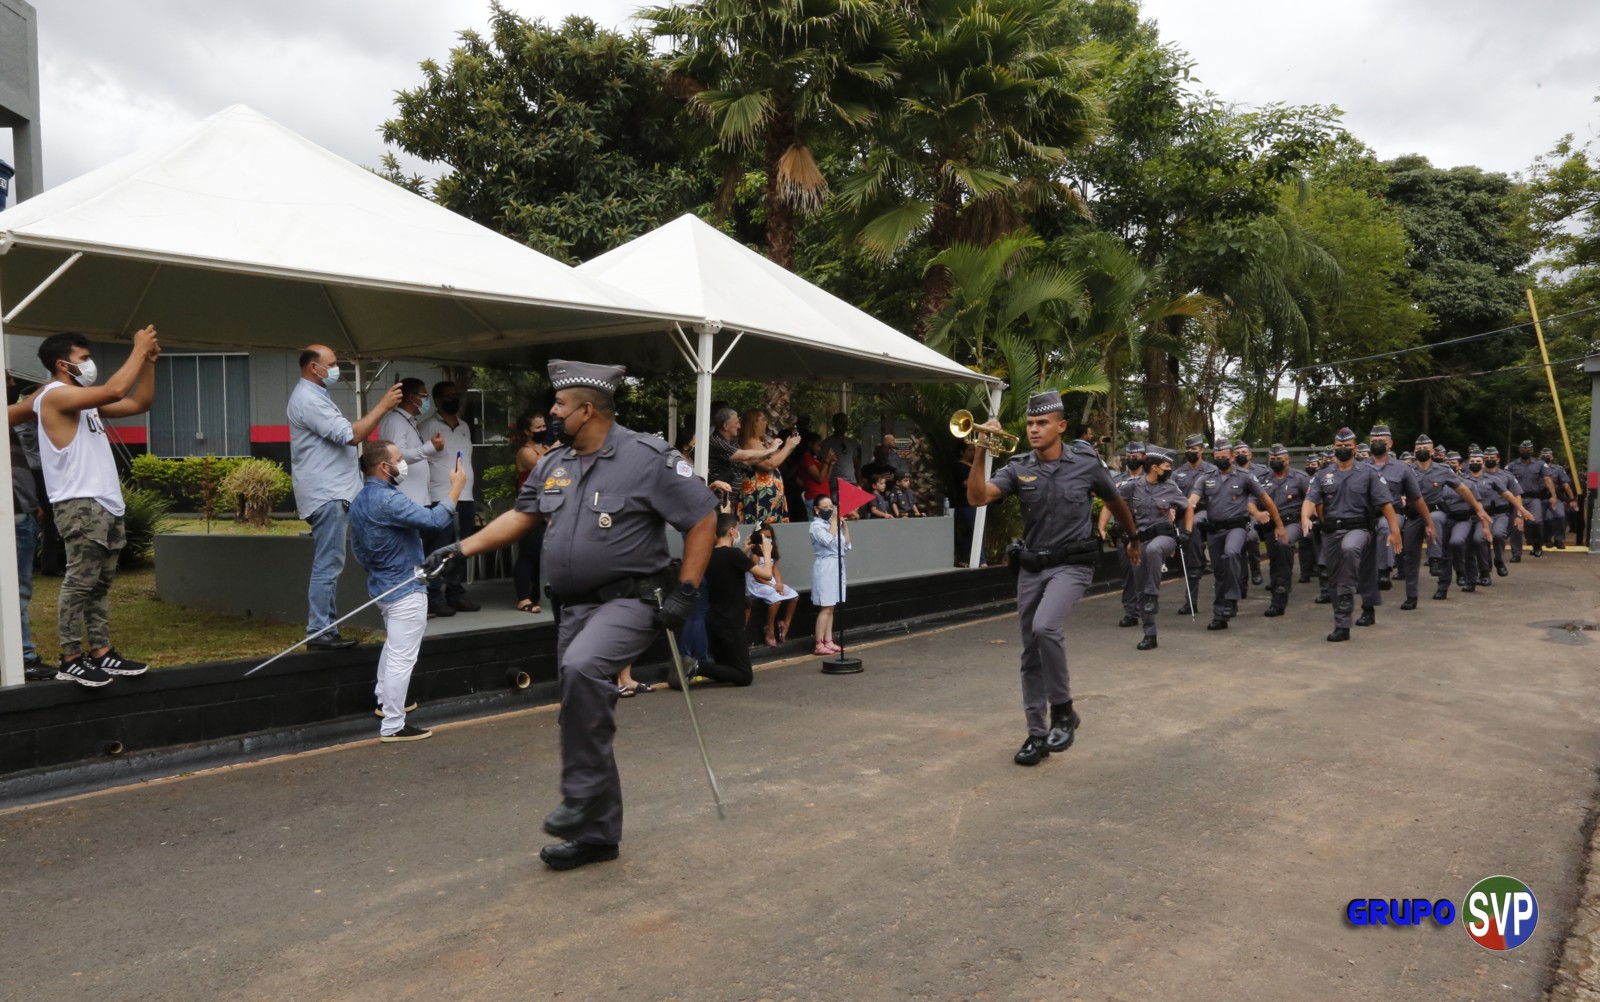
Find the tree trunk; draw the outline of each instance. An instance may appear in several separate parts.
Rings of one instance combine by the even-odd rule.
[[[961,208],[961,193],[953,182],[946,181],[936,195],[929,235],[930,248],[936,253],[948,247],[955,240],[957,219]],[[929,324],[943,309],[950,300],[953,282],[949,271],[942,267],[933,267],[927,271],[924,281],[924,297],[919,319],[913,335],[920,341],[925,340]]]
[[[1145,385],[1144,394],[1150,425],[1150,437],[1180,448],[1188,423],[1182,404],[1183,399],[1179,380],[1179,361],[1176,357],[1155,349],[1145,351],[1144,364]]]
[[[779,164],[782,157],[798,139],[792,114],[786,110],[775,117],[767,133],[765,160],[766,186],[765,194],[767,255],[770,260],[788,270],[792,270],[795,241],[795,214],[793,204],[783,196],[779,183]],[[793,390],[786,380],[769,380],[765,382],[765,407],[773,430],[793,426]]]

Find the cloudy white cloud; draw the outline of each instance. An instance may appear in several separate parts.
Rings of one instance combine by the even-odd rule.
[[[1495,170],[1520,170],[1566,131],[1590,138],[1600,132],[1600,4],[1578,0],[1527,0],[1514,6],[1497,0],[1299,0],[1145,0],[1146,14],[1158,20],[1164,36],[1193,54],[1202,83],[1232,102],[1334,103],[1345,110],[1347,126],[1385,157],[1417,151],[1442,164],[1474,163]],[[377,129],[391,113],[393,92],[418,83],[420,60],[445,58],[459,30],[487,25],[486,0],[286,0],[271,5],[241,0],[146,0],[137,4],[84,0],[38,1],[46,184],[63,182],[175,128],[234,103],[247,103],[349,159],[372,165],[383,152]],[[578,12],[610,25],[622,24],[636,5],[632,0],[511,0],[506,5],[527,15],[555,19]],[[10,133],[0,129],[0,157],[10,158]]]

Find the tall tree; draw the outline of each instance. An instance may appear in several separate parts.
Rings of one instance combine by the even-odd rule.
[[[864,248],[884,261],[920,237],[937,253],[958,243],[987,244],[1022,224],[1026,210],[1065,205],[1080,211],[1082,202],[1056,176],[1074,151],[1093,137],[1100,124],[1098,106],[1088,91],[1099,60],[1082,52],[1066,29],[1080,4],[1070,0],[928,0],[909,6],[909,36],[890,63],[894,101],[891,112],[880,118],[855,173],[840,185],[840,199],[848,210],[850,227]],[[923,306],[925,319],[941,313],[949,297],[953,278],[947,268],[937,265],[927,273]]]
[[[397,115],[382,126],[385,143],[448,169],[432,185],[432,195],[440,204],[569,263],[588,259],[670,220],[710,195],[692,173],[693,155],[681,143],[676,104],[663,91],[661,68],[644,35],[623,36],[582,17],[568,17],[558,29],[508,10],[497,1],[492,4],[488,38],[466,30],[444,66],[430,59],[421,63],[424,83],[396,94]],[[400,179],[398,163],[390,156],[388,175],[419,191],[427,187],[422,178]]]

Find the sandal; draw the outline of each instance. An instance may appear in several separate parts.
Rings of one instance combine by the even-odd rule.
[[[771,635],[767,635],[765,638],[765,643],[768,648],[776,648],[778,645],[778,641]]]
[[[633,685],[627,686],[619,686],[617,692],[618,698],[625,698],[634,696],[639,687],[638,682]]]
[[[635,691],[640,694],[647,694],[655,691],[655,687],[645,682],[636,682],[634,686]]]
[[[516,604],[517,611],[533,614],[539,614],[542,610],[539,604],[526,600],[524,600]]]

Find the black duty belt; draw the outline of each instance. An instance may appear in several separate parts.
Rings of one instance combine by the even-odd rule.
[[[1360,529],[1372,531],[1375,522],[1369,517],[1347,518],[1338,518],[1324,517],[1323,524],[1325,531],[1333,532]]]
[[[547,592],[553,601],[563,606],[592,605],[620,599],[636,599],[654,601],[657,590],[664,593],[676,585],[676,576],[673,568],[669,566],[653,574],[637,577],[624,577],[608,583],[588,592],[570,594],[557,592],[552,589]]]
[[[1505,514],[1512,511],[1512,507],[1508,504],[1490,505],[1487,510],[1492,514]]]
[[[1090,565],[1097,563],[1101,549],[1098,539],[1070,542],[1056,549],[1028,550],[1019,543],[1007,550],[1008,562],[1013,562],[1013,568],[1037,572],[1067,564]]]
[[[1520,495],[1525,498],[1531,498],[1539,500],[1544,500],[1550,497],[1549,491],[1544,489],[1540,489],[1535,491],[1525,491]]]
[[[1230,531],[1234,529],[1246,528],[1252,523],[1248,516],[1234,519],[1209,521],[1208,525],[1208,529],[1218,531]]]
[[[1138,538],[1140,542],[1147,542],[1158,536],[1176,537],[1177,533],[1175,527],[1169,523],[1162,523],[1145,528],[1139,531]]]

